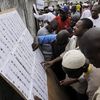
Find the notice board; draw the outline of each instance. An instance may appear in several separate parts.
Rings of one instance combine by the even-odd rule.
[[[43,100],[48,100],[48,96],[47,81],[47,77],[45,72],[41,64],[44,60],[43,56],[40,50],[38,48],[36,51],[32,51],[32,49],[31,45],[33,42],[33,38],[25,25],[22,20],[17,11],[18,10],[13,9],[2,13],[0,13],[0,74],[3,78],[3,79],[7,81],[9,85],[11,85],[24,99],[29,100],[34,100],[34,95],[40,96],[39,97]]]

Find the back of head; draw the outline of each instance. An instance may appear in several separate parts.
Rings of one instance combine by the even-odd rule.
[[[49,32],[53,32],[53,31],[57,30],[58,26],[58,24],[56,20],[52,20],[46,27],[47,28]]]
[[[93,27],[93,23],[90,19],[86,18],[82,18],[84,19],[80,19],[83,23],[83,28],[89,29]]]
[[[69,33],[67,30],[61,30],[57,35],[57,43],[63,45],[68,43],[70,34]]]
[[[99,57],[100,53],[100,29],[95,27],[96,28],[92,28],[90,29],[86,32],[85,33],[82,37],[79,42],[79,46],[81,50],[84,54],[94,66],[99,67],[100,67],[100,55]]]

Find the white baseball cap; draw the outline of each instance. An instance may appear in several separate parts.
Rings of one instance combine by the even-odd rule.
[[[85,63],[86,59],[82,52],[79,50],[70,50],[63,56],[62,65],[64,67],[70,69],[77,69],[82,67]]]

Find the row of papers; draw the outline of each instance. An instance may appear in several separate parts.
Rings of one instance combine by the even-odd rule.
[[[24,24],[16,10],[11,10],[11,11],[4,13],[0,14],[0,72],[2,77],[18,92],[19,92],[24,99],[29,100],[34,100],[34,95],[40,96],[39,97],[43,100],[48,100],[48,96],[47,81],[47,77],[45,72],[41,64],[41,61],[42,63],[44,59],[42,54],[39,49],[33,52],[32,49],[31,44],[33,43],[33,39],[30,33]]]

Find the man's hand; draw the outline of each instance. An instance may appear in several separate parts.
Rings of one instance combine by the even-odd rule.
[[[74,83],[78,81],[78,79],[74,78],[67,78],[69,79],[65,79],[60,81],[60,85],[66,86]]]
[[[34,42],[32,45],[32,48],[34,52],[39,46],[39,44]]]
[[[49,68],[54,64],[53,61],[45,61],[41,63],[46,71],[47,68]]]

